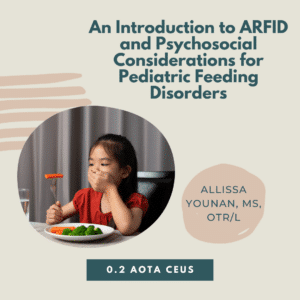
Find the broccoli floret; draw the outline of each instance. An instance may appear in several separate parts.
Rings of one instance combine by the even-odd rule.
[[[95,235],[95,233],[94,226],[92,225],[90,225],[85,232],[85,235]]]
[[[62,235],[70,235],[68,234],[72,232],[72,230],[68,228],[67,228],[65,228],[62,233]]]
[[[103,234],[103,233],[100,228],[96,228],[95,230],[95,234]]]
[[[87,229],[83,224],[82,226],[80,226],[76,228],[72,231],[72,235],[77,236],[81,236],[85,235],[85,233]]]

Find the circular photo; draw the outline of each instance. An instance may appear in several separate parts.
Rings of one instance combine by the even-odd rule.
[[[129,112],[112,108],[96,106],[85,106],[64,111],[53,116],[41,124],[31,135],[26,142],[21,152],[18,168],[18,185],[21,205],[31,225],[45,237],[58,243],[78,247],[99,247],[119,243],[130,239],[147,230],[160,216],[168,204],[174,184],[174,159],[168,142],[159,130],[146,120]]]

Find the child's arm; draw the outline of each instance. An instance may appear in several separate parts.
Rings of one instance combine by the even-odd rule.
[[[129,209],[125,204],[119,194],[117,186],[114,179],[111,175],[107,173],[94,171],[89,168],[88,177],[89,181],[92,187],[95,191],[102,192],[107,198],[109,202],[114,221],[119,231],[124,235],[130,235],[138,230],[142,220],[143,211],[139,208],[135,208]]]
[[[47,211],[46,223],[50,225],[57,224],[70,217],[76,214],[77,212],[72,201],[62,207],[59,201],[58,201],[50,207]]]
[[[107,189],[106,194],[108,198],[110,205],[114,221],[119,231],[124,235],[130,235],[137,231],[141,224],[143,212],[142,209],[136,207],[131,209],[128,208],[122,200],[118,192],[117,187],[114,186]]]

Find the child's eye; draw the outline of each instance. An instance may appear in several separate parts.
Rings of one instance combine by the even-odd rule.
[[[93,166],[93,164],[89,163],[89,166]]]
[[[108,166],[108,164],[101,163],[103,164],[100,165],[104,166]]]

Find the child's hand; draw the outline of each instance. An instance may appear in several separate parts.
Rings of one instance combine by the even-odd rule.
[[[89,168],[88,175],[88,180],[94,190],[98,192],[104,193],[110,188],[115,186],[115,182],[113,177],[109,173],[105,173],[100,171],[94,171],[90,169]]]
[[[61,222],[63,219],[63,213],[60,202],[58,201],[50,207],[47,211],[46,223],[50,225],[56,224]]]

